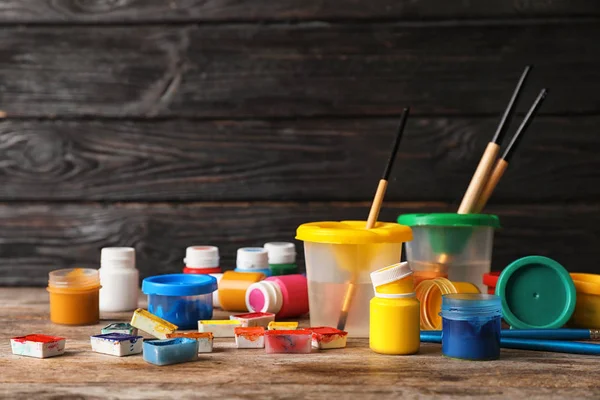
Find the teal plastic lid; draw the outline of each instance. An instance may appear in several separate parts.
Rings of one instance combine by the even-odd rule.
[[[521,329],[555,329],[560,328],[569,320],[575,308],[576,298],[576,292],[574,284],[569,274],[562,265],[552,259],[541,256],[528,256],[515,261],[505,268],[499,276],[495,291],[495,294],[502,298],[502,313],[505,320],[512,328]]]
[[[500,228],[499,218],[495,215],[487,214],[467,214],[445,213],[434,213],[422,214],[408,214],[400,215],[396,221],[400,224],[412,227],[419,226],[461,227],[482,227],[487,226],[495,228]]]

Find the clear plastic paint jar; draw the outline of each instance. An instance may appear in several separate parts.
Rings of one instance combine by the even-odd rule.
[[[417,276],[427,277],[428,272],[433,278],[440,277],[445,277],[452,281],[476,283],[480,291],[485,291],[485,286],[481,282],[482,275],[490,271],[494,232],[495,229],[500,227],[498,218],[494,215],[474,214],[435,213],[431,214],[406,214],[398,217],[398,223],[410,226],[413,230],[414,239],[406,245],[407,259],[412,269]]]
[[[177,326],[181,329],[196,329],[199,320],[211,319],[213,314],[212,296],[217,287],[217,279],[209,275],[181,274],[169,274],[150,277],[143,280],[142,291],[148,295],[148,311],[153,314]]]
[[[571,273],[570,275],[573,280],[576,289],[577,297],[575,309],[573,314],[569,322],[570,326],[578,328],[587,328],[600,329],[600,275],[583,273]]]
[[[100,310],[103,312],[111,312],[132,311],[138,308],[139,290],[139,273],[135,265],[135,249],[130,247],[108,247],[101,250],[101,257],[99,275],[102,288],[100,290]]]
[[[68,325],[84,325],[95,324],[99,322],[99,292],[101,287],[98,270],[90,269],[76,268],[74,269],[62,269],[53,271],[49,273],[49,280],[47,289],[50,299],[50,318],[53,323]]]
[[[221,278],[218,291],[219,301],[222,309],[228,311],[248,311],[246,304],[246,292],[250,285],[265,279],[265,274],[258,272],[244,272],[226,271]]]
[[[400,262],[402,243],[412,239],[411,228],[397,224],[378,222],[373,229],[366,229],[366,221],[353,221],[331,222],[309,222],[298,227],[296,239],[304,241],[306,271],[308,282],[310,317],[310,326],[337,326],[344,303],[349,302],[347,306],[348,312],[345,329],[351,337],[369,337],[369,305],[374,293],[369,274],[377,269]]]
[[[305,276],[298,274],[293,275],[286,275],[271,277],[259,282],[251,284],[247,289],[245,297],[247,309],[251,312],[267,312],[276,314],[276,318],[287,318],[298,317],[308,313],[309,309],[308,297],[307,280]]]
[[[272,276],[297,274],[298,270],[296,262],[296,252],[294,243],[282,242],[271,242],[265,244],[264,247],[268,253],[268,259],[269,267]]]
[[[480,293],[479,289],[474,284],[466,282],[452,282],[444,278],[437,278],[435,279],[422,281],[417,286],[415,290],[416,296],[420,303],[420,326],[422,330],[438,330],[442,329],[442,320],[440,316],[443,295],[455,293]]]
[[[189,274],[206,274],[221,273],[221,269],[219,265],[219,260],[220,260],[218,247],[210,246],[200,245],[202,246],[191,246],[186,248],[186,255],[184,259],[185,266],[182,272]]]
[[[370,329],[369,342],[371,350],[381,354],[400,355],[416,354],[419,350],[420,344],[419,311],[419,303],[415,296],[413,278],[413,273],[406,262],[385,267],[370,274],[376,296],[370,302]]]
[[[236,267],[234,271],[237,272],[256,272],[261,273],[268,277],[271,275],[271,270],[269,269],[268,252],[265,248],[259,247],[245,247],[237,249]]]
[[[486,294],[460,294],[447,294],[442,297],[442,354],[448,357],[469,360],[497,360],[500,356],[501,320],[502,309],[500,297]]]

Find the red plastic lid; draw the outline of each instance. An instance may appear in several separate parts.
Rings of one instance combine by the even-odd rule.
[[[499,276],[501,272],[499,271],[492,271],[494,272],[487,273],[483,275],[483,284],[489,287],[496,287]]]
[[[192,268],[184,267],[183,272],[183,273],[188,274],[205,274],[220,273],[222,272],[220,267],[206,268]]]

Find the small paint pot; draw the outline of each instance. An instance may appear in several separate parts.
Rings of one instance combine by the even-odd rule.
[[[442,307],[441,311],[442,321],[442,354],[448,357],[467,360],[497,360],[500,356],[501,320],[502,309],[500,297],[494,295],[469,293],[467,294],[447,294],[442,297]]]
[[[296,262],[296,252],[294,243],[284,242],[270,242],[263,245],[268,252],[268,261],[272,276],[289,275],[298,273],[298,268]]]
[[[580,328],[587,328],[600,329],[600,275],[583,273],[571,273],[570,275],[573,280],[576,289],[577,297],[575,310],[569,322],[569,326]]]
[[[99,274],[98,270],[90,269],[77,268],[73,269],[62,269],[49,272],[49,280],[47,289],[50,299],[50,318],[53,323],[67,325],[87,325],[99,323],[99,292],[101,288]]]
[[[193,274],[205,274],[222,273],[221,269],[219,265],[219,249],[215,246],[191,246],[186,248],[186,256],[184,259],[185,266],[182,273]]]
[[[143,358],[146,362],[160,366],[194,361],[198,359],[198,349],[199,345],[197,340],[188,338],[172,338],[174,339],[156,340],[148,340],[143,342]]]
[[[440,316],[443,295],[455,293],[480,293],[479,289],[474,284],[466,282],[452,282],[444,278],[435,279],[422,281],[415,289],[416,298],[420,301],[420,326],[422,330],[438,330],[442,329],[442,320]]]
[[[487,293],[490,294],[495,294],[496,285],[501,272],[499,271],[493,271],[483,275],[483,277],[482,281],[485,286],[487,286]]]
[[[271,276],[271,271],[269,268],[268,253],[267,249],[260,247],[244,247],[237,250],[236,267],[234,271],[239,272],[256,272],[263,273],[266,277]]]
[[[217,287],[217,279],[209,275],[181,274],[168,274],[145,278],[142,284],[142,291],[148,295],[148,312],[176,325],[181,329],[195,329],[199,320],[211,319],[213,312],[212,296]]]

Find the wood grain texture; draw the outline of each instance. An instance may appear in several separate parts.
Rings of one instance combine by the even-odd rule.
[[[371,200],[390,151],[389,147],[398,125],[398,119],[312,119],[288,121],[33,121],[4,120],[0,125],[0,200],[9,200],[194,201],[285,200]],[[597,133],[600,117],[578,117],[572,118],[538,117],[492,197],[491,203],[600,200],[600,160],[596,150],[600,144]],[[482,154],[495,129],[498,118],[413,118],[408,123],[386,194],[386,200],[459,202]]]
[[[17,23],[93,23],[176,22],[294,20],[328,20],[351,19],[355,20],[390,19],[417,20],[425,18],[496,18],[566,16],[600,16],[600,9],[593,1],[581,0],[519,0],[486,2],[461,0],[457,1],[435,0],[374,0],[366,2],[361,0],[307,0],[303,1],[285,0],[272,1],[268,0],[121,0],[117,1],[97,0],[4,0],[0,2],[0,22]]]
[[[404,106],[411,105],[414,114],[437,114],[500,115],[525,62],[537,65],[524,96],[523,108],[542,85],[552,89],[541,113],[600,113],[600,101],[596,93],[600,92],[600,52],[595,51],[600,35],[600,24],[596,21],[572,21],[532,24],[517,22],[500,24],[472,23],[464,25],[437,22],[417,24],[388,23],[368,24],[338,24],[332,23],[117,26],[23,27],[17,26],[0,30],[0,106],[8,117],[100,116],[107,117],[176,116],[212,118],[277,116],[284,117],[318,116],[399,115]]]
[[[262,350],[236,350],[232,339],[215,339],[215,352],[199,355],[199,361],[163,367],[158,367],[145,363],[140,355],[118,358],[91,352],[89,338],[109,322],[130,320],[130,313],[104,314],[100,324],[83,327],[67,327],[51,324],[48,319],[47,293],[41,288],[0,288],[0,300],[3,306],[0,310],[0,397],[10,399],[22,398],[53,399],[61,398],[94,399],[116,398],[131,399],[185,399],[189,398],[282,399],[308,398],[312,399],[357,398],[371,400],[431,397],[449,399],[469,397],[484,397],[490,399],[522,398],[535,399],[573,398],[592,399],[600,396],[597,380],[597,357],[501,349],[501,360],[485,362],[466,362],[442,357],[439,344],[422,344],[419,355],[397,357],[378,355],[369,350],[367,339],[349,339],[347,349],[292,355],[268,355]],[[11,355],[9,338],[32,332],[60,335],[67,338],[65,356],[41,360]],[[301,326],[307,326],[308,321],[302,319]],[[228,315],[220,311],[219,316]]]
[[[143,276],[182,271],[185,248],[190,245],[212,244],[220,247],[222,269],[233,269],[237,247],[260,246],[269,241],[289,241],[294,238],[296,229],[300,224],[311,221],[357,219],[366,220],[370,203],[312,203],[238,203],[140,204],[136,203],[107,205],[97,204],[30,205],[18,204],[0,205],[0,285],[47,285],[47,272],[55,269],[71,267],[98,267],[100,248],[108,246],[131,246],[136,249],[138,269]],[[497,232],[494,249],[493,269],[501,269],[516,259],[528,255],[544,255],[555,259],[571,271],[598,272],[598,266],[589,260],[595,259],[600,231],[600,204],[584,205],[569,205],[536,206],[508,205],[488,208],[488,212],[498,214],[503,228]],[[411,212],[440,212],[456,210],[455,206],[439,203],[389,203],[384,203],[380,216],[381,221],[394,221],[399,214]],[[301,261],[303,250],[298,241],[298,253]]]

